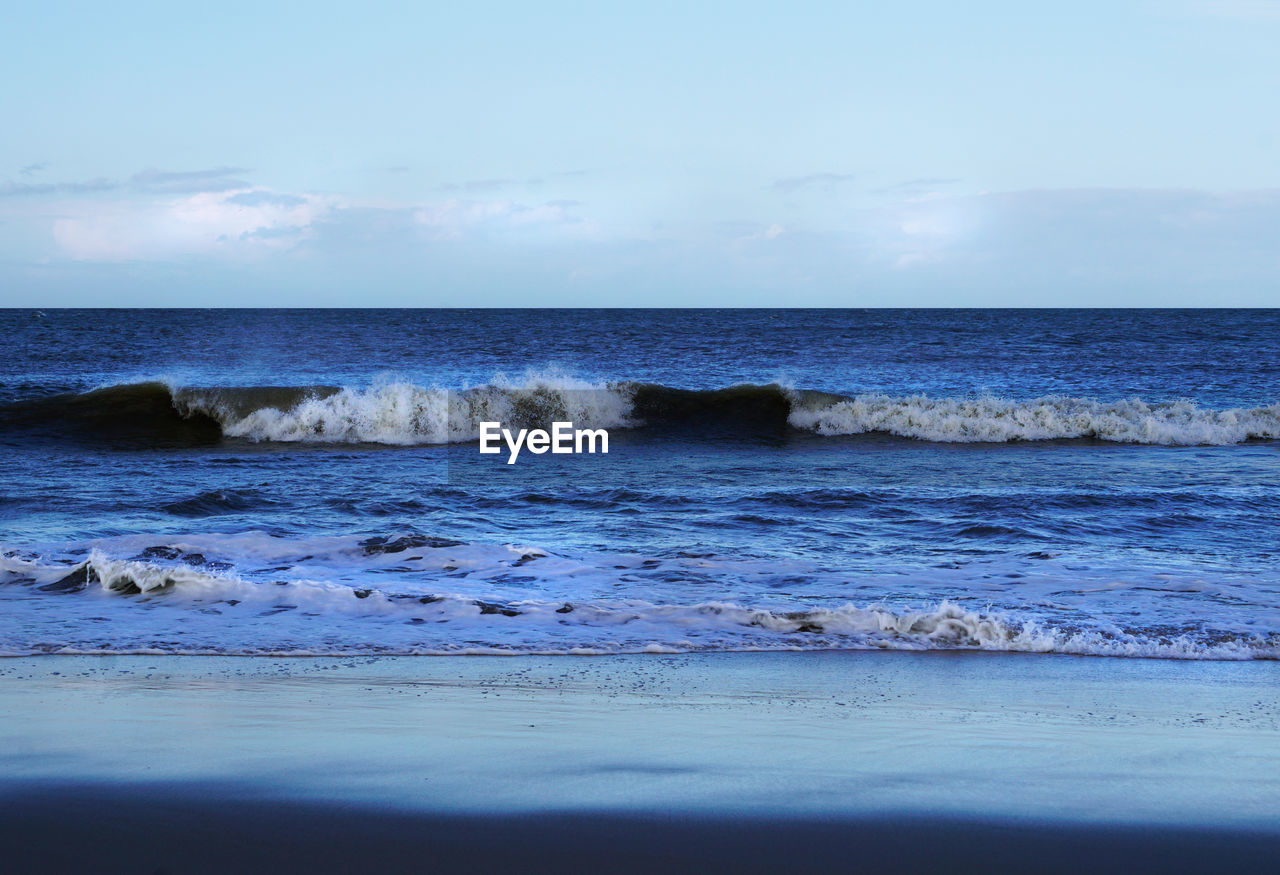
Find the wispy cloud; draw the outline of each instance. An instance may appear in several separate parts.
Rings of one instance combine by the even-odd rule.
[[[314,245],[323,253],[346,249],[400,247],[409,251],[425,243],[491,238],[496,235],[527,235],[531,229],[558,229],[580,235],[587,226],[573,211],[577,202],[565,200],[525,203],[509,199],[493,200],[454,198],[424,203],[363,203],[340,197],[248,187],[219,190],[231,182],[237,168],[218,168],[208,171],[168,174],[151,172],[134,177],[118,198],[59,201],[52,216],[52,235],[60,257],[76,261],[139,262],[209,257],[243,259]]]
[[[0,198],[48,195],[79,195],[127,189],[140,194],[182,194],[250,189],[251,183],[236,177],[249,171],[236,167],[217,167],[204,170],[170,172],[148,169],[132,175],[125,183],[101,177],[87,180],[39,183],[33,182],[0,182]],[[45,169],[46,164],[31,164],[21,170],[22,175],[31,177]]]
[[[854,174],[829,172],[821,172],[806,175],[779,179],[772,183],[771,188],[784,193],[794,193],[803,190],[831,190],[840,185],[854,180]]]
[[[511,178],[493,178],[489,179],[468,180],[455,183],[446,183],[439,186],[437,190],[444,192],[477,193],[492,192],[520,184],[521,181]]]
[[[761,230],[758,230],[741,236],[739,239],[744,240],[774,240],[787,233],[787,229],[782,225],[778,223],[774,223]]]
[[[867,214],[862,221],[866,251],[879,261],[900,269],[928,268],[932,275],[948,282],[984,282],[1000,288],[1021,283],[1043,286],[1080,285],[1081,295],[1093,288],[1087,285],[1148,287],[1199,282],[1225,287],[1237,282],[1280,281],[1280,265],[1274,255],[1280,245],[1280,190],[1216,193],[1190,190],[1100,189],[1033,190],[938,198],[902,203]]]
[[[305,196],[270,191],[265,189],[255,189],[255,190],[240,192],[229,196],[225,199],[226,203],[238,206],[254,207],[271,206],[289,208],[304,206],[309,201]]]
[[[30,183],[10,182],[0,183],[0,198],[33,196],[55,194],[73,195],[94,193],[114,190],[120,187],[116,182],[101,178],[88,180],[57,183]]]
[[[514,177],[498,177],[449,182],[437,186],[436,190],[443,193],[480,194],[521,187],[536,187],[557,181],[585,177],[589,172],[585,170],[554,171],[539,175],[520,178]]]
[[[399,282],[428,270],[449,270],[451,279],[482,288],[489,277],[509,277],[533,264],[574,277],[574,289],[727,287],[742,283],[759,290],[829,289],[821,303],[847,302],[838,289],[925,290],[939,301],[953,290],[968,303],[1019,303],[1019,289],[1053,289],[1083,303],[1108,303],[1104,290],[1177,288],[1202,290],[1275,288],[1280,279],[1280,190],[1221,193],[1182,190],[1082,189],[956,194],[944,189],[954,181],[940,176],[906,179],[884,189],[899,196],[848,202],[825,220],[818,212],[743,215],[728,223],[685,221],[668,208],[620,218],[593,196],[589,208],[573,200],[531,197],[529,190],[461,192],[418,199],[361,199],[249,185],[219,190],[244,171],[223,167],[178,174],[150,173],[143,186],[99,180],[62,183],[12,182],[0,186],[0,218],[21,231],[23,257],[49,264],[126,263],[139,269],[206,271],[241,268],[279,277],[298,271],[347,282],[359,268]],[[813,174],[804,185],[843,185],[847,174]],[[18,194],[46,194],[45,198],[18,199]]]
[[[62,257],[78,261],[158,261],[219,254],[242,256],[289,247],[304,237],[312,224],[341,205],[337,199],[319,196],[280,196],[262,189],[232,193],[205,191],[163,200],[124,199],[81,201],[64,205],[52,225],[53,238]]]
[[[900,181],[893,184],[872,190],[871,194],[889,195],[893,194],[913,196],[927,191],[931,191],[959,183],[960,179],[941,177],[922,177]]]
[[[190,193],[223,191],[248,188],[250,183],[236,177],[249,172],[246,168],[223,166],[204,170],[170,172],[148,169],[133,175],[129,181],[131,187],[139,191],[159,193]]]
[[[419,206],[414,211],[415,221],[438,239],[457,239],[470,232],[480,229],[512,229],[552,225],[561,226],[578,224],[579,220],[569,214],[571,206],[562,201],[527,204],[511,201],[469,201],[452,199],[444,202]]]

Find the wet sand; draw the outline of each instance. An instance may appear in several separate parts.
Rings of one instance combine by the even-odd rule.
[[[1280,850],[1280,665],[984,654],[772,653],[683,656],[294,659],[187,657],[45,657],[0,660],[0,851],[13,871],[346,871],[357,869],[508,871],[618,870],[963,871],[1032,864],[1041,871],[1147,869],[1187,872],[1261,865]]]
[[[144,786],[129,791],[70,787],[9,800],[0,843],[8,872],[201,873],[252,872],[928,872],[1152,872],[1268,871],[1280,854],[1280,836],[1235,831],[1102,826],[931,818],[836,817],[823,819],[615,814],[456,815],[306,803],[285,804],[243,800],[204,786],[176,790]]]

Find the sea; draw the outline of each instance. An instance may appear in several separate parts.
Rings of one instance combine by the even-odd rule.
[[[987,650],[1108,657],[1247,660],[1280,658],[1280,310],[75,310],[0,310],[0,654],[374,655],[695,653],[712,651]],[[486,420],[531,430],[562,422],[608,432],[608,453],[481,454],[478,429]]]

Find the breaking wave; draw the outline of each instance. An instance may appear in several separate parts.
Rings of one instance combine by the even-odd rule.
[[[552,421],[570,421],[580,428],[630,428],[649,433],[723,437],[799,431],[826,436],[875,434],[946,443],[1091,440],[1160,445],[1225,445],[1280,438],[1280,404],[1250,408],[1207,409],[1187,400],[1147,403],[1135,398],[1109,402],[1052,395],[1023,401],[997,397],[945,398],[867,394],[847,396],[768,385],[744,385],[715,390],[691,390],[632,382],[594,384],[558,376],[539,376],[460,390],[384,381],[365,388],[327,386],[214,388],[174,387],[161,383],[133,384],[19,402],[0,409],[0,432],[20,432],[82,440],[120,441],[160,446],[201,446],[228,438],[285,443],[425,445],[475,441],[481,421],[499,421],[510,427],[548,427]]]
[[[500,600],[452,592],[388,589],[306,579],[254,581],[177,549],[153,547],[147,558],[115,559],[95,549],[75,567],[43,565],[11,556],[0,558],[0,580],[66,607],[68,598],[84,600],[86,615],[61,609],[62,626],[45,640],[0,639],[0,651],[11,655],[35,653],[170,653],[262,655],[445,654],[468,653],[606,654],[757,650],[973,650],[1101,656],[1231,660],[1280,658],[1280,635],[1186,627],[1121,628],[1113,624],[1067,625],[1016,612],[974,611],[945,600],[931,608],[915,611],[850,604],[789,610],[727,602],[663,604],[638,599]],[[120,610],[110,627],[130,629],[123,639],[93,624]]]
[[[933,399],[922,395],[903,398],[880,395],[867,395],[821,404],[800,404],[790,413],[789,422],[797,428],[810,429],[824,435],[845,435],[877,432],[938,442],[999,442],[1074,439],[1095,439],[1126,443],[1168,445],[1228,445],[1255,439],[1280,438],[1280,404],[1248,409],[1207,410],[1188,400],[1150,404],[1134,399],[1103,403],[1089,399],[1050,396],[1024,401],[988,397],[971,399]]]

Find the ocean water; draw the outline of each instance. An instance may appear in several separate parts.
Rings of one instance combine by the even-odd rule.
[[[973,649],[1199,659],[1274,659],[1280,656],[1280,311],[447,311],[144,311],[0,310],[7,355],[0,359],[0,653],[366,654],[691,652],[716,650]],[[610,431],[608,455],[480,455],[478,422],[492,419],[526,428],[563,420]]]

